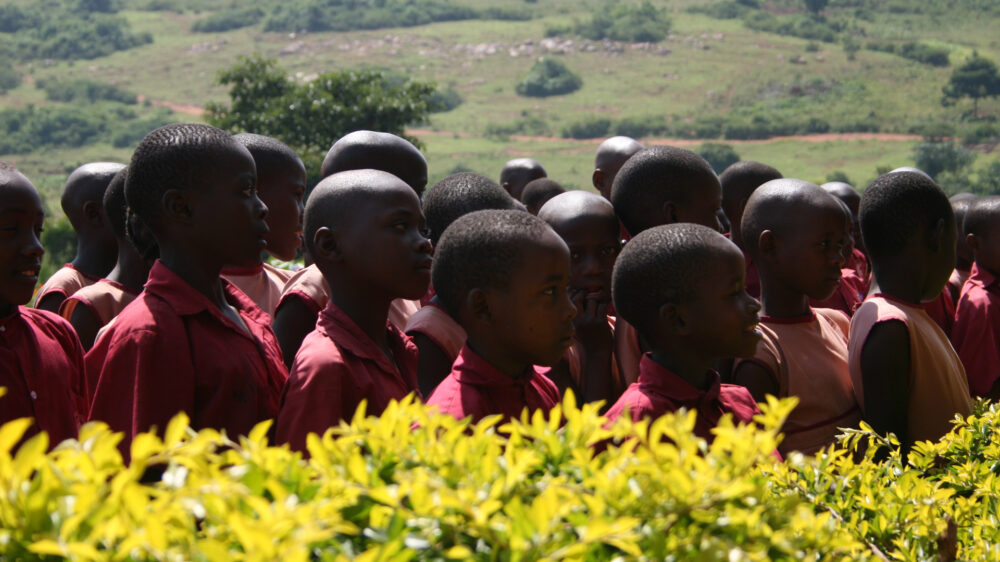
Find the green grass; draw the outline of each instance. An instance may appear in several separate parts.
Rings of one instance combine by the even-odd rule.
[[[907,132],[928,122],[955,121],[972,106],[967,100],[951,108],[940,107],[941,89],[953,68],[934,68],[888,54],[862,50],[850,62],[839,45],[822,43],[818,52],[806,52],[807,40],[753,32],[737,20],[718,20],[684,11],[696,1],[683,0],[666,4],[673,20],[672,36],[661,44],[671,51],[664,55],[626,47],[623,53],[574,51],[558,56],[584,79],[583,89],[569,95],[543,99],[519,98],[513,87],[535,60],[547,26],[570,23],[587,17],[597,0],[553,0],[530,5],[516,0],[502,0],[504,6],[531,6],[544,15],[528,22],[480,21],[448,22],[418,27],[357,32],[304,34],[264,33],[254,27],[223,33],[190,33],[189,26],[204,14],[136,11],[122,11],[135,31],[153,33],[154,43],[91,61],[20,64],[21,72],[33,78],[84,78],[109,82],[155,100],[195,106],[226,99],[226,91],[213,83],[218,70],[233,64],[238,56],[256,53],[277,57],[288,73],[305,76],[332,70],[368,66],[391,68],[418,79],[453,85],[465,102],[453,111],[434,115],[426,127],[446,134],[423,136],[433,181],[459,165],[495,177],[506,159],[529,155],[541,161],[554,179],[574,187],[589,187],[595,143],[560,140],[510,141],[481,138],[487,125],[517,120],[526,112],[546,120],[555,135],[570,123],[597,114],[617,120],[629,116],[664,115],[672,122],[686,122],[698,116],[733,114],[783,115],[796,118],[821,117],[832,124],[870,119],[889,132]],[[790,176],[822,181],[830,171],[841,170],[860,185],[875,176],[877,167],[912,165],[912,141],[845,141],[814,143],[785,141],[734,144],[741,157],[769,162]],[[922,41],[951,49],[953,66],[974,50],[1000,61],[995,19],[956,15],[878,15],[864,26],[882,38]],[[58,215],[57,194],[68,170],[83,162],[96,159],[126,160],[130,151],[99,145],[76,149],[0,156],[17,163],[42,190],[52,214]],[[42,92],[27,82],[0,98],[0,108],[47,103]],[[1000,114],[1000,103],[994,100],[979,104],[983,113]],[[512,56],[508,50],[530,41],[536,50]],[[795,96],[796,85],[821,84],[817,91]],[[498,44],[495,54],[476,53],[475,45]],[[996,152],[979,157],[977,169],[999,158]],[[177,120],[199,120],[196,116],[178,113]],[[788,62],[802,55],[805,65]]]

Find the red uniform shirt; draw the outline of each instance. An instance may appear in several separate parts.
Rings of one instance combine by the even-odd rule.
[[[950,339],[965,368],[971,394],[979,396],[986,395],[1000,376],[1000,283],[994,275],[974,265],[970,276],[963,286],[956,310],[956,316]]]
[[[342,420],[350,420],[362,400],[367,400],[366,414],[379,416],[393,399],[399,400],[411,393],[419,394],[416,377],[418,352],[410,337],[403,334],[390,322],[386,322],[388,341],[394,360],[389,358],[368,335],[364,333],[348,315],[330,302],[320,313],[315,330],[307,335],[295,358],[284,394],[277,421],[276,441],[290,443],[293,449],[305,451],[307,433],[321,434]]]
[[[123,310],[86,356],[88,376],[97,382],[89,419],[106,421],[114,430],[126,433],[122,446],[125,451],[133,436],[156,425],[161,432],[175,414],[183,410],[189,415],[192,427],[225,429],[230,437],[247,434],[256,423],[273,417],[277,414],[281,391],[287,375],[277,341],[270,327],[270,317],[262,311],[241,291],[226,280],[222,280],[226,299],[238,312],[247,330],[225,317],[213,303],[157,260],[152,268],[143,293]]]
[[[956,313],[955,304],[946,285],[940,295],[934,300],[926,303],[925,309],[927,313],[942,330],[945,334],[950,336],[954,322]]]
[[[711,442],[712,438],[710,430],[716,426],[723,414],[730,413],[737,423],[749,423],[755,415],[760,413],[757,404],[747,389],[741,386],[720,383],[719,374],[712,372],[713,382],[707,391],[700,390],[656,362],[646,353],[640,363],[639,381],[631,384],[605,415],[612,422],[624,414],[627,408],[632,420],[637,421],[646,418],[656,419],[666,413],[676,411],[683,407],[697,412],[694,434]]]
[[[451,373],[438,385],[426,404],[437,406],[440,413],[451,415],[457,419],[463,419],[471,415],[474,423],[487,416],[499,414],[507,418],[518,418],[525,407],[531,412],[538,410],[548,411],[559,403],[560,395],[556,385],[542,373],[541,367],[534,367],[526,375],[516,379],[508,376],[492,365],[466,345],[462,349],[454,364]]]
[[[71,325],[61,318],[50,312],[18,306],[15,313],[0,320],[0,387],[6,387],[6,394],[0,398],[0,424],[22,417],[35,418],[35,423],[26,432],[24,439],[46,430],[52,446],[68,438],[75,438],[80,424],[85,418],[88,406],[82,347]]]

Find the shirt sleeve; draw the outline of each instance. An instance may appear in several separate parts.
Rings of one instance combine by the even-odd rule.
[[[1000,373],[1000,315],[990,313],[988,300],[968,299],[963,296],[956,314],[956,320],[952,330],[952,342],[966,371],[970,389],[974,395],[981,396],[988,394]]]

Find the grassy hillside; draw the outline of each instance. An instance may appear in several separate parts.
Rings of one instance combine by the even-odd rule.
[[[282,67],[303,80],[324,71],[365,66],[381,67],[454,88],[464,100],[460,106],[419,126],[434,180],[456,169],[469,169],[496,176],[505,159],[528,154],[544,162],[552,177],[574,187],[588,187],[595,142],[555,138],[569,125],[596,116],[636,122],[662,121],[672,137],[711,119],[747,122],[819,119],[833,131],[859,128],[903,135],[920,133],[928,124],[946,123],[960,135],[972,103],[965,101],[947,109],[940,105],[941,89],[955,67],[974,51],[998,60],[997,15],[988,2],[960,0],[928,6],[918,1],[832,2],[824,13],[825,22],[846,21],[855,26],[831,43],[751,30],[742,19],[720,19],[688,10],[706,3],[687,0],[654,3],[666,9],[672,23],[668,38],[656,45],[584,40],[571,31],[605,3],[587,0],[473,2],[470,6],[506,8],[532,17],[527,21],[482,19],[363,31],[310,33],[264,32],[264,23],[225,32],[197,33],[191,28],[229,3],[163,0],[157,4],[180,11],[148,11],[151,1],[128,1],[120,14],[136,33],[150,33],[153,42],[91,60],[21,59],[14,67],[24,76],[21,84],[0,96],[0,108],[54,105],[36,85],[41,80],[79,78],[121,86],[149,101],[131,107],[138,119],[151,119],[165,105],[175,108],[171,120],[199,120],[198,108],[210,101],[225,101],[227,93],[213,82],[218,70],[233,64],[238,56],[257,53],[278,58]],[[821,142],[789,139],[732,143],[742,157],[772,163],[789,175],[820,181],[837,169],[860,185],[875,176],[878,168],[912,164],[911,150],[918,137],[853,140],[832,136]],[[104,141],[77,148],[54,148],[0,156],[17,164],[44,190],[52,215],[59,215],[56,194],[68,170],[85,161],[97,159],[125,160],[130,150]],[[515,94],[514,85],[540,55],[556,56],[583,78],[583,88],[570,95],[528,99]],[[841,41],[862,36],[888,42],[915,41],[948,49],[951,67],[932,66],[887,53],[862,48],[850,59]],[[782,17],[801,17],[800,3],[789,1],[762,2],[762,11]],[[980,155],[974,167],[981,169],[998,159],[996,151]],[[980,104],[981,113],[997,115],[1000,105],[994,99]],[[97,111],[91,106],[74,106],[81,112]],[[701,141],[684,140],[684,145],[697,146]]]

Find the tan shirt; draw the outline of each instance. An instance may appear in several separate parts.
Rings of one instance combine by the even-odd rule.
[[[223,270],[221,276],[234,284],[240,289],[260,308],[272,317],[287,282],[291,279],[295,272],[276,268],[267,263],[255,268],[228,268]]]
[[[54,292],[62,295],[64,299],[72,295],[82,288],[97,282],[100,278],[91,276],[80,271],[71,264],[67,263],[50,277],[38,290],[36,294],[35,303],[40,302],[47,293]]]
[[[63,301],[58,313],[65,319],[71,320],[74,312],[79,305],[90,309],[94,317],[98,319],[102,327],[107,324],[113,319],[130,303],[139,295],[122,284],[107,279],[103,279],[95,283],[82,288]]]
[[[906,325],[910,337],[909,416],[908,430],[911,441],[936,440],[952,430],[951,420],[956,413],[966,417],[973,409],[965,372],[958,356],[943,331],[928,315],[924,307],[899,300],[883,294],[876,294],[863,303],[852,318],[849,345],[849,366],[856,398],[863,411],[865,407],[861,362],[862,351],[871,329],[879,323],[896,319]]]

